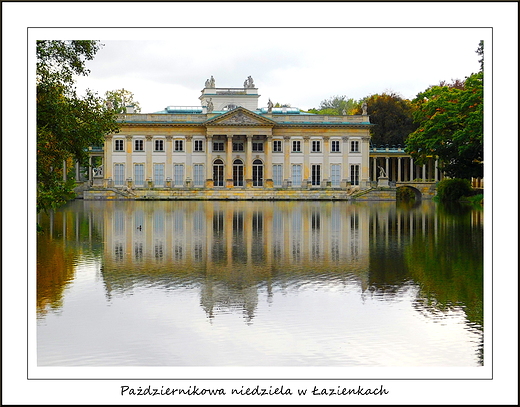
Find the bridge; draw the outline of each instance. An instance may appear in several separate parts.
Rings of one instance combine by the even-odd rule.
[[[395,186],[396,190],[400,188],[410,188],[415,194],[416,199],[431,199],[435,196],[436,192],[436,186],[437,182],[431,181],[420,182],[416,181],[403,181],[399,182],[395,182]]]

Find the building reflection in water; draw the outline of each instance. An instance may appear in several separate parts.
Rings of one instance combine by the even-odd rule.
[[[312,284],[317,287],[356,283],[364,294],[383,291],[389,296],[412,279],[431,291],[421,293],[425,298],[430,294],[446,298],[445,303],[466,303],[468,312],[482,308],[482,282],[483,212],[474,210],[458,214],[450,210],[448,214],[429,201],[413,207],[402,207],[393,202],[384,203],[236,201],[116,202],[84,202],[78,201],[44,221],[46,233],[38,239],[38,287],[47,287],[38,292],[44,293],[56,286],[56,295],[47,295],[51,300],[45,300],[40,294],[42,304],[48,301],[57,303],[62,291],[56,284],[46,284],[46,253],[51,253],[56,241],[60,240],[78,256],[84,256],[94,248],[102,263],[101,273],[108,298],[114,295],[129,294],[137,287],[152,287],[162,289],[195,288],[200,290],[200,304],[211,319],[220,313],[242,312],[247,322],[253,320],[260,293],[266,293],[268,301],[272,301],[273,290],[296,290],[303,285]],[[451,266],[450,250],[456,250],[458,260],[464,257],[465,265]],[[465,285],[457,292],[448,290],[454,278]],[[469,234],[477,255],[472,252],[466,242]],[[480,312],[471,318],[480,324],[482,317]],[[461,297],[461,292],[474,293],[472,298]],[[451,280],[445,280],[451,272]],[[442,260],[442,270],[438,270]]]
[[[105,251],[103,258],[103,276],[110,290],[125,289],[131,286],[146,284],[161,284],[168,280],[170,284],[184,284],[188,281],[202,285],[201,302],[209,317],[214,316],[217,309],[223,312],[242,309],[247,320],[252,320],[258,299],[258,290],[265,288],[269,291],[273,281],[287,287],[300,278],[315,282],[325,275],[327,280],[336,272],[336,279],[354,278],[366,288],[368,264],[369,212],[357,206],[331,202],[323,203],[279,202],[205,202],[135,202],[131,204],[116,202],[107,204],[103,227],[104,231]]]

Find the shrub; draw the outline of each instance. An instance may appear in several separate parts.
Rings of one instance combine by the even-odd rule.
[[[437,195],[440,201],[456,201],[465,196],[471,195],[472,191],[470,183],[468,179],[462,179],[456,178],[454,179],[447,179],[440,181],[437,185]]]

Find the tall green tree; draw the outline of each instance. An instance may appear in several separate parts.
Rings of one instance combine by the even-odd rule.
[[[463,88],[448,86],[433,86],[418,94],[413,101],[417,109],[414,114],[414,120],[418,125],[417,130],[410,134],[406,141],[406,151],[415,159],[418,164],[422,164],[428,156],[437,156],[440,161],[439,167],[448,177],[468,179],[472,177],[483,177],[483,93],[484,89],[483,70],[471,75],[465,79]],[[483,42],[481,46],[483,51]]]
[[[326,115],[349,115],[353,114],[353,112],[358,106],[360,103],[351,98],[349,99],[344,95],[337,95],[321,101],[318,109],[313,108],[307,112],[311,113]]]
[[[113,109],[115,113],[121,114],[123,113],[127,113],[127,106],[134,106],[134,112],[138,113],[141,112],[141,108],[139,102],[134,99],[134,94],[130,91],[123,88],[119,89],[105,92],[105,99],[108,103],[108,107]]]
[[[402,98],[400,95],[392,91],[388,91],[381,94],[374,94],[363,99],[367,104],[367,112],[370,117],[370,122],[375,124],[371,129],[371,136],[372,144],[377,146],[386,145],[399,145],[404,146],[404,141],[408,135],[417,128],[413,121],[413,106],[410,100]],[[354,112],[354,114],[361,114],[363,109],[359,106]]]
[[[91,60],[100,48],[99,41],[36,41],[37,64],[36,69],[37,139],[37,212],[58,207],[73,197],[74,180],[66,174],[69,170],[73,173],[75,161],[86,164],[88,159],[88,146],[102,145],[105,135],[116,132],[119,126],[116,122],[114,112],[106,108],[104,100],[88,90],[84,96],[78,96],[74,85],[76,76],[90,74],[85,65],[86,61]]]

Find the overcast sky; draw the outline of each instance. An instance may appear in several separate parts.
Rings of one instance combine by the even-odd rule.
[[[132,91],[144,112],[159,111],[170,105],[181,106],[200,106],[199,96],[206,80],[213,74],[217,87],[242,87],[247,76],[252,76],[260,94],[259,107],[267,106],[268,97],[275,103],[287,103],[305,110],[319,106],[321,101],[336,95],[343,95],[356,100],[369,95],[391,90],[411,99],[431,85],[436,84],[441,80],[462,79],[479,70],[478,56],[475,52],[481,39],[489,38],[490,30],[469,28],[190,28],[146,29],[127,31],[124,36],[136,38],[128,40],[99,39],[104,46],[87,65],[91,72],[88,77],[78,78],[78,90],[89,88],[103,95],[105,91],[123,88]],[[93,30],[91,39],[97,39]]]

